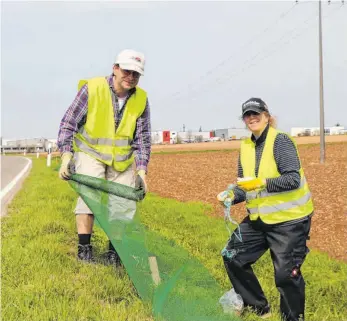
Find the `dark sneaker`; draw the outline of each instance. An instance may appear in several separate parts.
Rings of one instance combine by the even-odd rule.
[[[258,315],[259,313],[260,318],[265,319],[269,318],[273,315],[271,313],[270,306],[268,305],[260,311],[259,311]]]
[[[117,267],[122,266],[122,263],[120,258],[117,252],[115,251],[109,250],[109,251],[105,253],[104,258],[105,256],[105,263],[108,264],[113,265]]]
[[[80,243],[78,246],[78,259],[83,261],[92,262],[93,260],[92,247],[90,244],[86,245],[81,245]]]
[[[269,304],[264,307],[250,307],[250,309],[253,313],[257,314],[260,318],[265,319],[269,318],[271,316],[271,312]]]

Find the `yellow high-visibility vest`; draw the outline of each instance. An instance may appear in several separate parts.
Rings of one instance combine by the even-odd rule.
[[[75,151],[81,151],[87,154],[118,171],[123,172],[134,162],[134,157],[131,145],[134,135],[137,120],[142,114],[146,106],[147,94],[143,89],[136,87],[135,93],[131,95],[127,101],[122,119],[116,131],[115,129],[114,112],[111,94],[109,85],[105,77],[97,77],[87,80],[81,80],[78,85],[79,90],[84,84],[88,83],[88,109],[86,123],[74,136],[73,147]]]
[[[251,220],[255,220],[259,217],[264,222],[268,224],[275,224],[301,218],[311,214],[314,208],[311,197],[311,193],[300,162],[300,172],[301,182],[300,187],[294,190],[274,193],[270,193],[265,190],[258,190],[246,193],[246,208]],[[260,162],[257,177],[262,179],[279,177],[280,173],[278,171],[273,152],[274,144],[277,134],[281,132],[269,126],[269,128]],[[240,159],[243,170],[244,177],[255,177],[255,165],[256,157],[255,144],[250,137],[241,143]],[[294,144],[297,150],[296,142],[290,137]]]

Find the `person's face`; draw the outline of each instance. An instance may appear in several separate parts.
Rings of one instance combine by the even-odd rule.
[[[114,66],[113,70],[114,74],[116,77],[116,82],[119,87],[125,90],[129,90],[137,86],[140,77],[140,73],[134,71],[123,69],[122,69],[118,66]]]
[[[254,134],[259,136],[266,126],[268,124],[269,118],[264,112],[260,113],[257,113],[253,111],[249,111],[244,114],[243,119],[246,125],[250,131]]]

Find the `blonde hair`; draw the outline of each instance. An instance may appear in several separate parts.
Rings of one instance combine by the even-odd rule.
[[[271,127],[276,128],[277,126],[277,122],[274,116],[273,116],[268,112],[264,112],[265,114],[269,119],[269,121],[268,122]]]

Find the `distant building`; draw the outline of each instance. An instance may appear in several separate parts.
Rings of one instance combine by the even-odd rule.
[[[169,134],[166,133],[169,131],[155,131],[151,132],[151,143],[154,144],[162,144],[167,138],[165,137]]]
[[[318,127],[293,127],[295,128],[291,128],[291,136],[297,137],[304,136],[319,136],[320,134],[320,128]],[[325,127],[324,131],[326,136],[327,135],[340,135],[345,133],[346,131],[344,127],[342,126],[334,126],[332,127]]]
[[[187,130],[189,131],[181,131],[177,133],[177,137],[176,141],[183,143],[202,142],[207,142],[214,136],[212,131],[193,131]]]
[[[152,144],[172,144],[183,143],[200,142],[204,142],[209,141],[210,138],[213,137],[213,133],[210,131],[189,131],[191,130],[185,131],[180,131],[180,132],[168,130],[162,130],[156,131],[151,132],[151,136]]]
[[[250,131],[245,128],[227,128],[223,129],[216,129],[214,132],[214,136],[216,137],[220,137],[221,139],[228,140],[238,140],[250,137]]]
[[[56,139],[48,139],[41,137],[39,138],[22,139],[10,140],[2,140],[1,148],[1,152],[10,153],[22,153],[47,152],[50,145],[53,152],[57,150]]]

